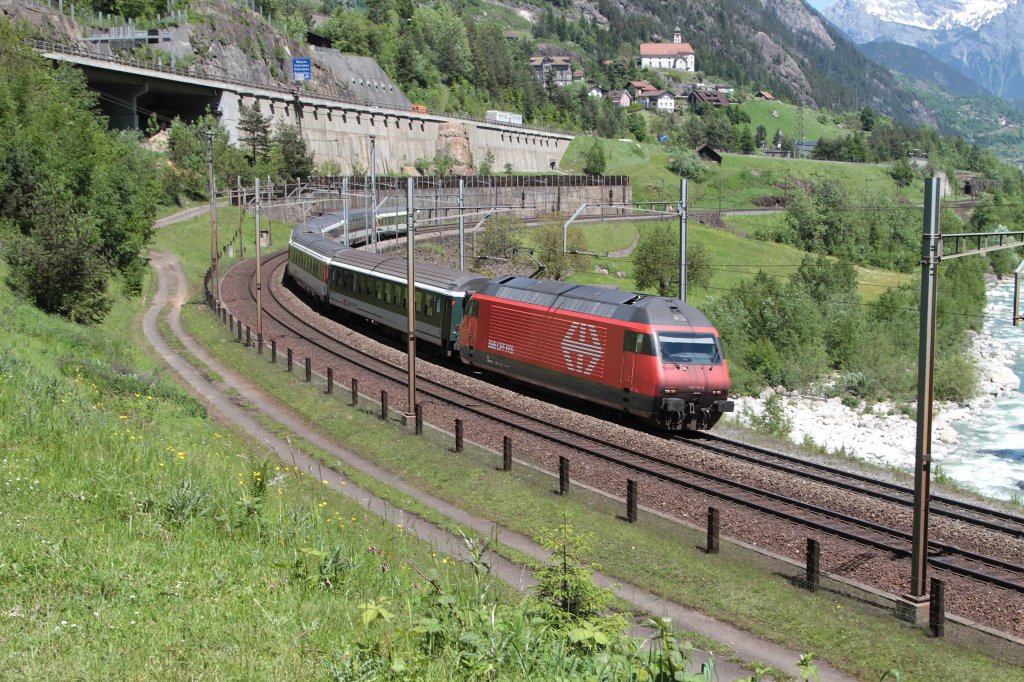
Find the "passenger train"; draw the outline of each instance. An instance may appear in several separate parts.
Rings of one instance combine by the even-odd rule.
[[[592,402],[669,430],[710,429],[724,413],[733,411],[734,403],[729,398],[729,373],[718,332],[700,311],[676,299],[585,285],[512,276],[489,279],[472,273],[417,263],[415,291],[416,338],[468,365]],[[404,334],[407,329],[406,258],[376,254],[344,246],[324,236],[297,228],[290,239],[285,282],[306,292],[318,306],[342,311]]]

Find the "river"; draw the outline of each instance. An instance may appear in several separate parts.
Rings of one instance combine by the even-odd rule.
[[[946,475],[985,494],[1005,499],[1024,499],[1024,394],[1021,389],[1024,385],[1024,325],[1014,327],[1011,322],[1013,301],[1013,282],[1011,278],[989,288],[983,343],[989,345],[1001,364],[1011,369],[1023,383],[1015,390],[1007,391],[996,397],[983,400],[975,405],[970,416],[953,424],[958,436],[958,443],[950,445],[939,465]]]

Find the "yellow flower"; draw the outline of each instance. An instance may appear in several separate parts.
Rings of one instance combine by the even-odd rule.
[[[329,484],[328,480],[324,479],[322,481],[323,484]]]

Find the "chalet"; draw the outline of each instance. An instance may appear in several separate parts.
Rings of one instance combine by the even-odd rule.
[[[645,92],[638,96],[636,101],[648,109],[654,109],[658,111],[672,112],[675,111],[675,97],[671,92],[659,90]]]
[[[695,107],[703,103],[708,103],[715,107],[721,107],[729,105],[728,97],[724,94],[717,92],[712,92],[695,90],[690,93],[688,98],[688,102],[691,108]]]
[[[605,96],[605,91],[599,86],[595,84],[590,84],[588,91],[588,95],[592,97],[596,97],[601,98]]]
[[[571,58],[566,56],[559,56],[553,57],[537,55],[530,58],[530,65],[536,78],[547,86],[564,87],[573,81],[573,72]]]
[[[754,98],[763,100],[768,101],[774,101],[775,97],[768,91],[761,90],[754,94]]]
[[[714,149],[711,145],[704,143],[696,148],[695,153],[705,162],[721,165],[722,161],[722,157],[720,153]]]
[[[633,99],[628,90],[611,90],[607,96],[612,102],[621,107],[628,107],[633,103]]]
[[[690,72],[695,72],[695,53],[691,45],[682,41],[681,30],[677,25],[675,29],[672,43],[641,43],[640,48],[640,67],[645,68],[664,68]]]
[[[585,81],[585,73],[581,70],[575,70],[572,74],[572,82],[576,83]]]

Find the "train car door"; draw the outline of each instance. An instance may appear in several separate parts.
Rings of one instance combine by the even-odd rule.
[[[625,331],[624,338],[621,371],[620,378],[623,388],[628,389],[632,388],[634,381],[636,365],[636,354],[639,349],[640,339],[640,335],[635,332]]]
[[[463,303],[465,307],[463,317],[459,331],[459,337],[458,344],[460,354],[465,354],[470,360],[473,356],[474,343],[477,332],[479,305],[479,301],[475,300],[471,295],[467,295]]]

